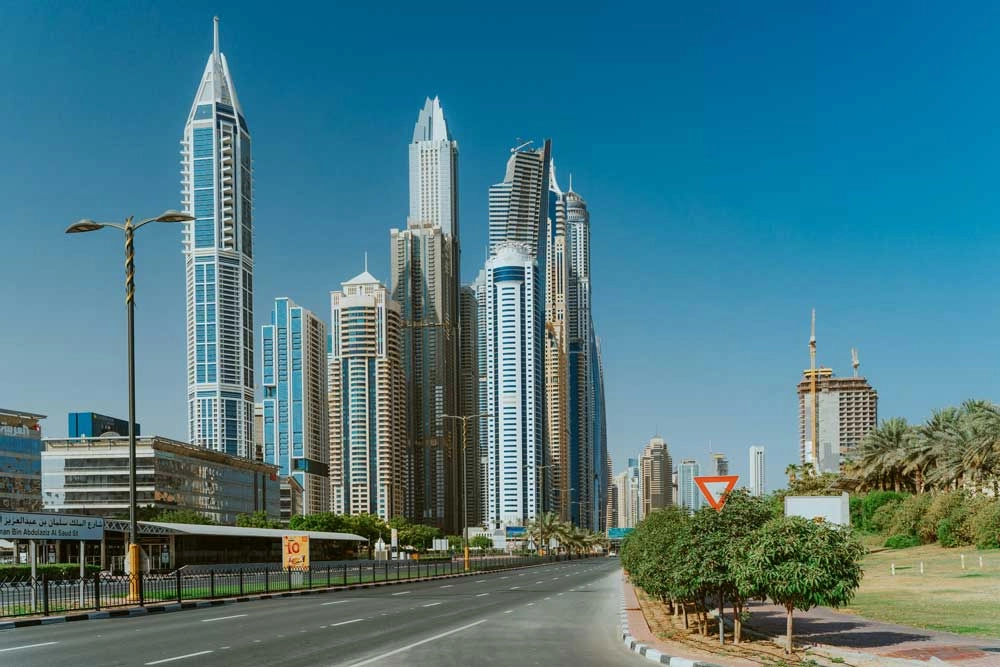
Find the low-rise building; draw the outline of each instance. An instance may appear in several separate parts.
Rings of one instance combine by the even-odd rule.
[[[167,510],[190,510],[198,512],[220,524],[234,525],[237,515],[263,511],[276,520],[280,514],[280,484],[277,467],[156,436],[138,438],[136,445],[137,506]],[[45,511],[126,517],[129,509],[129,473],[128,438],[120,437],[45,439],[41,457],[42,499]]]

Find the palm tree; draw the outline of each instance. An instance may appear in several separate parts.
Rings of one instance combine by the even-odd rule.
[[[963,405],[973,433],[973,442],[971,447],[967,450],[963,461],[965,465],[975,471],[977,483],[983,485],[991,483],[994,497],[1000,497],[1000,407],[987,401],[966,401]]]
[[[858,460],[859,469],[866,486],[873,489],[877,484],[884,491],[888,485],[892,485],[895,491],[900,491],[903,481],[903,472],[906,456],[906,444],[910,434],[910,428],[904,418],[893,418],[884,421],[864,438],[861,444]]]
[[[527,525],[526,531],[530,537],[534,539],[539,549],[547,549],[551,538],[558,535],[560,522],[558,516],[554,513],[550,512],[546,512],[539,515]]]

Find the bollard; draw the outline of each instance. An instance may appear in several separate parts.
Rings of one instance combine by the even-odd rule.
[[[43,616],[49,616],[49,589],[47,576],[44,571],[41,576],[43,608]]]
[[[100,611],[100,588],[101,584],[100,571],[94,573],[94,604],[95,610]]]
[[[215,574],[214,569],[210,571],[210,597],[215,599]]]
[[[292,590],[292,571],[291,567],[286,569],[287,575],[287,590],[290,591]]]
[[[895,576],[895,565],[893,562],[891,565],[891,576]]]
[[[265,593],[269,592],[269,570],[265,567],[264,572],[263,570],[264,576],[264,589]]]
[[[176,592],[177,598],[177,602],[180,603],[182,602],[182,577],[179,569],[175,571]]]
[[[346,586],[347,584],[347,567],[346,563],[343,567],[343,585]]]
[[[920,563],[920,574],[923,575],[924,573],[924,563],[922,560]]]
[[[965,562],[965,554],[961,554],[961,569],[966,569]]]
[[[244,575],[243,568],[239,568],[238,576],[239,588],[239,592],[240,596],[244,596]]]
[[[310,564],[308,571],[308,588],[311,590],[313,587],[313,573],[311,565]]]
[[[979,556],[979,566],[981,570],[983,567],[983,560],[982,556]]]

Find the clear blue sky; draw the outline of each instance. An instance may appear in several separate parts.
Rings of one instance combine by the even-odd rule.
[[[973,397],[997,399],[998,203],[1000,88],[995,4],[923,4],[902,11],[845,4],[651,3],[646,7],[503,3],[481,11],[475,3],[411,3],[377,10],[254,3],[36,3],[8,4],[0,19],[0,200],[3,205],[0,286],[5,316],[0,332],[0,405],[48,414],[46,435],[65,435],[67,411],[88,410],[126,416],[121,238],[110,232],[71,237],[61,231],[80,217],[148,216],[179,205],[179,138],[211,46],[211,16],[221,16],[222,41],[254,139],[257,333],[275,296],[286,295],[329,319],[329,291],[360,271],[366,250],[374,274],[386,279],[390,227],[404,226],[407,209],[407,143],[424,96],[439,94],[460,149],[463,279],[472,279],[484,255],[488,186],[502,178],[508,150],[519,139],[551,138],[563,187],[569,171],[592,212],[594,310],[605,356],[609,442],[616,470],[657,431],[669,441],[675,458],[695,456],[706,465],[709,441],[745,474],[748,445],[766,445],[770,488],[780,485],[783,467],[797,456],[797,382],[807,362],[809,308],[818,308],[820,362],[848,375],[851,346],[859,347],[863,370],[880,392],[880,415],[922,420],[932,409]],[[163,225],[142,230],[138,243],[138,413],[145,432],[185,439],[184,279],[179,230]]]

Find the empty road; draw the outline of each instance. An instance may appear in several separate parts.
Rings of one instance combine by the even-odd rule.
[[[553,564],[500,573],[249,602],[140,617],[75,622],[0,631],[0,665],[52,667],[88,665],[168,666],[249,665],[322,665],[330,667],[376,665],[639,665],[648,663],[625,649],[617,637],[620,602],[620,567],[617,559],[602,558]]]

